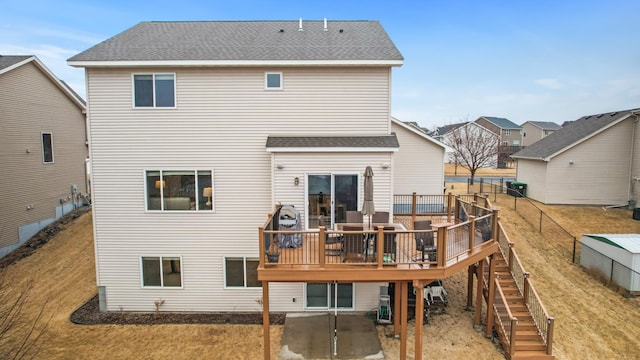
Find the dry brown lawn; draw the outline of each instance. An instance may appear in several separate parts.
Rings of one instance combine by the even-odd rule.
[[[45,317],[53,316],[41,343],[39,358],[68,359],[158,358],[162,356],[174,359],[216,358],[251,359],[262,358],[262,325],[75,325],[68,320],[71,313],[96,293],[93,241],[90,214],[85,214],[33,255],[0,271],[0,275],[11,280],[10,287],[21,287],[31,282],[30,302],[23,316],[32,319],[48,297]],[[640,355],[640,299],[625,298],[591,278],[584,270],[571,262],[557,244],[542,239],[532,227],[511,210],[513,198],[502,195],[495,204],[502,207],[501,219],[526,269],[530,271],[536,288],[548,310],[556,320],[554,353],[558,359],[637,359]],[[432,322],[425,326],[424,353],[426,358],[455,359],[463,358],[486,359],[504,359],[494,344],[472,327],[472,312],[464,311],[466,275],[461,272],[445,281],[451,302],[446,314],[432,316]],[[640,222],[632,221],[629,210],[555,206],[546,209],[576,235],[591,232],[640,232]],[[398,359],[399,340],[390,337],[392,328],[379,326],[378,331],[387,359]],[[276,360],[283,326],[271,326],[271,356]],[[413,358],[413,322],[409,322],[408,355]],[[0,359],[4,356],[15,343],[0,341]]]

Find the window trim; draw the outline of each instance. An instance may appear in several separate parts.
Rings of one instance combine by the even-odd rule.
[[[260,286],[247,286],[248,282],[247,281],[247,260],[255,261],[259,263],[259,257],[235,256],[222,256],[223,280],[223,289],[262,289],[262,282],[259,280]],[[231,286],[227,285],[227,270],[226,263],[227,259],[243,259],[243,286]]]
[[[283,90],[283,73],[281,72],[265,72],[264,81],[264,86],[265,90],[272,90],[274,91]],[[280,79],[280,86],[278,87],[269,87],[268,84],[268,75],[273,75],[275,74],[279,75]]]
[[[39,134],[41,134],[40,138],[41,142],[42,160],[43,165],[44,164],[51,164],[55,163],[55,158],[53,140],[53,133],[50,131],[44,131]],[[51,161],[46,161],[45,154],[45,152],[44,135],[50,135],[51,143]]]
[[[182,255],[139,255],[140,277],[140,285],[142,289],[184,289],[184,272],[183,259]],[[180,286],[164,286],[164,279],[162,271],[162,264],[163,258],[179,258],[180,262]],[[160,274],[161,286],[150,286],[144,285],[144,273],[143,258],[159,258],[160,262]]]
[[[215,203],[216,205],[215,197],[217,192],[215,182],[215,173],[213,169],[201,168],[200,169],[192,168],[168,167],[170,168],[149,168],[143,170],[144,203],[145,212],[152,213],[185,213],[189,214],[198,213],[215,213]],[[196,192],[195,191],[196,199],[196,209],[192,210],[170,210],[162,209],[164,201],[161,201],[161,209],[157,210],[149,210],[149,194],[147,184],[147,173],[151,171],[159,171],[162,180],[162,173],[165,171],[192,171],[194,172]],[[211,171],[211,177],[212,192],[211,201],[211,209],[198,209],[199,205],[199,197],[203,195],[198,192],[198,171]],[[161,188],[161,200],[164,196],[163,192]]]
[[[171,73],[171,72],[148,73],[131,73],[132,99],[132,109],[138,110],[141,109],[177,109],[177,91],[176,87],[177,81],[177,76],[175,72]],[[173,88],[174,106],[156,106],[156,100],[155,79],[157,75],[173,75]],[[135,76],[139,75],[152,75],[153,98],[152,96],[153,106],[136,106],[136,99]]]

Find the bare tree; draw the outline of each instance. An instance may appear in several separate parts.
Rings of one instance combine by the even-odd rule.
[[[496,166],[499,141],[499,137],[491,131],[480,126],[474,123],[467,123],[467,124],[451,131],[449,135],[445,138],[445,144],[453,149],[453,157],[456,161],[456,163],[468,169],[471,175],[471,184],[473,184],[476,171],[480,168]]]
[[[48,319],[45,319],[45,310],[48,304],[48,298],[41,304],[34,304],[29,301],[29,297],[32,287],[31,281],[22,287],[12,287],[8,286],[4,276],[0,276],[0,358],[5,359],[13,359],[36,358],[39,351],[39,342],[44,334],[54,314],[50,315]],[[27,311],[27,307],[32,307],[37,306],[37,312],[32,315]]]

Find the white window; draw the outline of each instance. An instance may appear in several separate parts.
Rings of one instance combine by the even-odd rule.
[[[182,287],[181,257],[142,256],[141,259],[141,277],[143,287]]]
[[[259,261],[260,260],[256,258],[234,257],[225,258],[225,287],[261,287],[262,283],[258,281],[257,272]]]
[[[355,288],[352,283],[338,283],[337,286],[333,283],[306,283],[305,306],[308,309],[335,309],[336,303],[336,289],[337,291],[337,309],[354,310],[354,296]]]
[[[511,134],[511,129],[504,129],[503,131],[505,136],[510,136]]]
[[[134,102],[134,107],[175,107],[175,74],[133,74]]]
[[[545,137],[549,135],[554,131],[550,130],[543,130],[543,136]]]
[[[282,73],[278,73],[268,72],[269,73],[265,73],[265,88],[268,90],[279,90],[283,89],[282,78]]]
[[[213,177],[213,171],[209,170],[148,170],[145,174],[147,210],[160,211],[213,211],[214,194]]]
[[[48,132],[43,132],[42,134],[41,132],[42,147],[43,163],[47,164],[48,163],[54,163],[53,146],[52,133]]]

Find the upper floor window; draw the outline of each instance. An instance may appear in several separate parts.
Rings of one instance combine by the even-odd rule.
[[[268,90],[279,90],[283,89],[282,78],[282,73],[277,72],[279,73],[265,73],[265,88]]]
[[[554,131],[550,130],[543,130],[543,136],[545,137],[549,135]]]
[[[181,257],[179,257],[141,257],[142,287],[182,287]]]
[[[175,74],[133,74],[134,82],[134,107],[175,107]]]
[[[52,133],[46,133],[42,132],[41,135],[42,141],[42,145],[43,163],[54,163],[53,146]]]
[[[511,134],[511,129],[504,129],[503,131],[505,136],[510,136]]]
[[[151,170],[146,172],[146,188],[147,210],[176,211],[209,211],[213,210],[214,189],[213,184],[212,170],[188,170],[184,171],[170,170]]]

